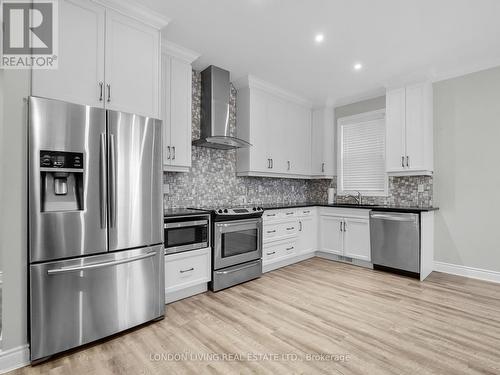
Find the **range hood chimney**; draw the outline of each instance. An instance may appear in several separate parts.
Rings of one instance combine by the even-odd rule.
[[[194,146],[222,149],[226,150],[230,149],[250,147],[251,144],[243,140],[231,136],[229,126],[229,110],[230,88],[230,72],[212,65],[201,72],[201,134],[200,139],[193,141]]]

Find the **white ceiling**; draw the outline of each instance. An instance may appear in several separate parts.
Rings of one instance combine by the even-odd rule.
[[[142,4],[172,19],[166,31],[169,40],[202,54],[193,66],[199,70],[211,64],[230,70],[232,80],[250,74],[309,99],[317,105],[326,103],[335,104],[379,92],[387,85],[410,76],[430,75],[441,78],[500,65],[500,0],[141,0]],[[324,42],[318,46],[313,40],[317,33],[324,33]],[[356,73],[352,67],[355,62],[363,63],[364,68]]]

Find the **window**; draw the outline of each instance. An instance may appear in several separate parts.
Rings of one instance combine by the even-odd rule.
[[[362,195],[377,196],[387,195],[387,186],[388,180],[385,169],[385,111],[381,110],[338,119],[338,180],[337,187],[339,195],[344,195],[358,190]]]

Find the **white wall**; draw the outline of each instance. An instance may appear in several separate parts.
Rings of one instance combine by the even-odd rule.
[[[435,261],[495,271],[500,271],[500,163],[500,67],[440,82],[434,84],[434,148],[435,162],[434,185],[434,203],[441,208],[436,214],[435,229]]]
[[[2,349],[6,350],[18,347],[27,343],[27,106],[25,100],[30,91],[30,71],[5,70],[1,81],[4,100],[0,128],[0,248],[4,267],[3,280],[3,336]]]

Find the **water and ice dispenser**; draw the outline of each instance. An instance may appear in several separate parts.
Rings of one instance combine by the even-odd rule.
[[[40,153],[40,174],[41,212],[77,211],[84,210],[84,205],[83,199],[84,195],[83,177],[84,169],[84,157],[83,153],[41,150]]]

